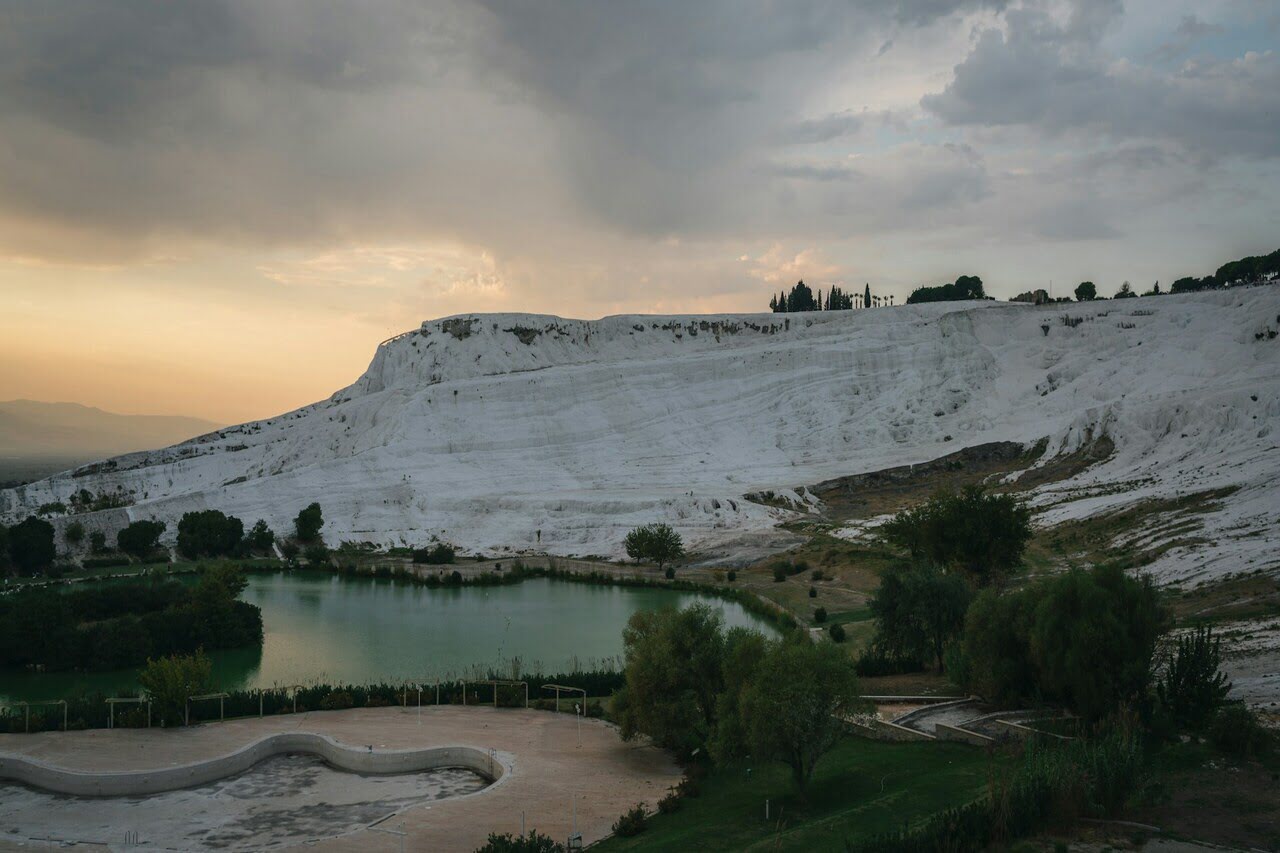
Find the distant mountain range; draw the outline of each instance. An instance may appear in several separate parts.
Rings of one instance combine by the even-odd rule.
[[[191,417],[117,414],[74,403],[14,400],[0,402],[0,481],[24,480],[50,474],[80,464],[135,451],[162,448],[219,429],[218,423]]]

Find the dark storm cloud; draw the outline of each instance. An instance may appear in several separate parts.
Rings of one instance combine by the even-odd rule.
[[[924,96],[921,105],[950,124],[974,126],[1028,125],[1052,133],[1077,132],[1103,133],[1114,139],[1152,139],[1169,141],[1200,155],[1268,158],[1280,155],[1280,58],[1273,54],[1250,54],[1231,60],[1205,59],[1185,65],[1175,73],[1163,73],[1110,57],[1097,46],[1098,38],[1116,13],[1104,7],[1073,16],[1068,25],[1060,25],[1040,10],[1024,9],[1007,14],[1008,32],[990,28],[982,33],[970,55],[955,69],[954,79],[941,93]]]
[[[186,239],[253,247],[452,237],[507,254],[614,241],[837,239],[861,230],[926,230],[925,224],[965,221],[974,203],[1000,192],[998,160],[1025,153],[1021,194],[1045,187],[1045,234],[1088,234],[1078,187],[1057,180],[1038,159],[1042,140],[1070,134],[1132,141],[1131,160],[1113,159],[1108,169],[1117,186],[1146,169],[1188,170],[1215,156],[1271,157],[1280,152],[1280,74],[1274,54],[1199,61],[1167,73],[1108,56],[1099,45],[1123,16],[1119,0],[1076,0],[1054,17],[1036,0],[1007,8],[1004,0],[833,0],[610,3],[497,0],[335,2],[0,0],[0,249],[38,257],[128,255],[147,242]],[[916,107],[925,74],[910,66],[922,57],[955,71]],[[882,88],[894,90],[902,109],[870,109]],[[1023,136],[989,149],[992,134],[1011,129]],[[1178,30],[1197,38],[1207,25],[1197,19]],[[974,23],[987,28],[970,46],[962,40]],[[1142,150],[1167,159],[1144,165]]]

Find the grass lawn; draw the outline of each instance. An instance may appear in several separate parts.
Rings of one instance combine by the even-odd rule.
[[[914,823],[941,810],[973,800],[985,791],[993,764],[1002,764],[1008,759],[959,744],[894,744],[849,737],[838,743],[818,764],[809,787],[809,801],[803,805],[795,795],[788,768],[781,764],[758,766],[748,775],[746,764],[728,766],[702,781],[700,797],[683,799],[679,812],[652,816],[644,833],[630,838],[610,838],[593,850],[776,850],[843,851],[845,839],[865,838],[901,827],[904,822]],[[771,820],[764,820],[765,799],[771,801]]]

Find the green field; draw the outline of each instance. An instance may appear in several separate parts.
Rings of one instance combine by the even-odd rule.
[[[776,850],[843,851],[845,840],[871,837],[920,820],[939,811],[976,799],[986,790],[991,769],[1008,760],[968,746],[938,743],[894,744],[847,737],[820,761],[809,787],[808,803],[801,803],[795,794],[787,767],[776,763],[748,769],[749,764],[730,765],[702,780],[700,797],[684,799],[678,813],[652,816],[644,833],[630,838],[610,838],[597,847],[601,850]],[[764,817],[765,799],[770,800],[770,821]]]

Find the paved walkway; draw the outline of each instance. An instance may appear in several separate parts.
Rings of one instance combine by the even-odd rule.
[[[134,770],[172,766],[224,754],[271,732],[306,731],[326,734],[347,745],[394,749],[451,745],[464,745],[513,754],[514,769],[492,788],[475,794],[410,808],[379,824],[380,829],[404,829],[406,850],[474,852],[492,831],[519,833],[523,811],[526,825],[562,842],[572,830],[574,798],[577,802],[577,824],[586,844],[607,835],[616,816],[641,801],[652,807],[680,777],[680,770],[665,753],[649,745],[622,742],[613,727],[596,719],[582,721],[580,747],[574,715],[516,709],[445,706],[417,708],[360,709],[255,718],[170,730],[123,729],[25,735],[0,735],[0,752],[24,755],[74,770]],[[313,850],[399,851],[399,837],[367,829],[307,844]],[[0,838],[0,850],[26,849],[11,839]],[[140,840],[147,841],[147,826],[138,825]],[[60,837],[57,826],[48,826],[47,836]],[[94,800],[84,799],[83,809],[94,809]]]

